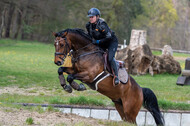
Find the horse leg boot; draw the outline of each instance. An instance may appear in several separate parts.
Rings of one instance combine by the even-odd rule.
[[[73,80],[70,84],[72,88],[78,91],[82,91],[86,90],[86,87],[81,83],[80,85],[74,81]]]
[[[115,60],[113,59],[111,63],[111,68],[112,66],[114,77],[114,81],[116,87],[120,82],[119,78],[118,77],[118,72]]]
[[[58,70],[59,77],[60,83],[64,90],[69,93],[72,93],[72,89],[70,85],[67,85],[65,79],[63,75],[63,72],[64,68],[62,67],[61,66]]]
[[[77,84],[74,80],[73,82],[74,76],[72,75],[68,75],[67,80],[72,87],[74,89],[78,91],[82,91],[86,90],[86,87],[81,83],[79,86],[78,83]]]

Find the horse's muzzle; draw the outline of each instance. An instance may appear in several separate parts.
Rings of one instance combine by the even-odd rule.
[[[61,61],[58,61],[54,63],[58,66],[61,66],[62,65]]]

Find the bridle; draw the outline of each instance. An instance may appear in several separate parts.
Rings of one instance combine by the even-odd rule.
[[[64,50],[66,50],[66,53],[62,52],[63,53],[59,52],[55,52],[55,56],[59,55],[57,56],[62,55],[65,57],[61,58],[63,57],[59,57],[60,59],[64,61],[66,57],[69,52],[67,52],[68,49],[71,50],[71,47],[70,47],[66,37],[62,38],[66,41],[65,42]],[[56,40],[56,45],[58,46],[60,41],[62,40]]]

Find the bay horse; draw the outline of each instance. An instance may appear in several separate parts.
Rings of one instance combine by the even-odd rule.
[[[164,125],[164,119],[159,109],[157,99],[153,91],[147,88],[141,88],[133,78],[130,75],[127,83],[114,86],[113,81],[113,77],[109,74],[105,74],[105,76],[99,81],[98,85],[94,82],[95,78],[99,78],[101,73],[103,73],[104,69],[104,63],[102,51],[99,47],[93,44],[92,43],[92,38],[81,29],[67,29],[58,33],[61,33],[61,35],[55,37],[55,44],[54,42],[56,52],[55,53],[55,58],[54,62],[58,65],[62,65],[66,56],[69,51],[72,56],[72,67],[60,67],[62,71],[68,74],[67,80],[70,84],[75,79],[79,80],[88,85],[90,88],[95,90],[111,99],[114,103],[116,109],[121,117],[122,120],[127,121],[131,123],[136,123],[136,117],[141,108],[142,105],[151,113],[154,118],[157,125]]]

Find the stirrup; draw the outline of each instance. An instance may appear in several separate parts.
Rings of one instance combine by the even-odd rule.
[[[78,91],[82,91],[86,90],[86,88],[82,83],[79,85],[79,89],[76,90]]]
[[[64,85],[63,87],[66,92],[71,93],[72,93],[72,89],[70,85]]]

